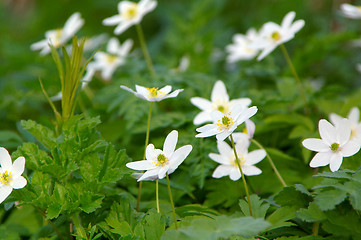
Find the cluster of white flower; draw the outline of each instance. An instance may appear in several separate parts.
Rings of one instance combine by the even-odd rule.
[[[334,113],[329,116],[332,124],[322,118],[319,122],[319,132],[321,139],[312,138],[306,139],[302,142],[303,146],[310,150],[318,152],[313,158],[310,163],[310,167],[319,167],[329,165],[332,172],[337,171],[340,167],[344,157],[349,157],[355,154],[360,150],[361,144],[361,122],[359,122],[359,117],[360,113],[358,108],[353,108],[350,112],[347,118],[343,118]]]
[[[283,19],[281,25],[279,25],[273,22],[268,22],[264,24],[258,32],[253,28],[249,29],[245,35],[237,34],[233,36],[233,41],[234,43],[227,46],[226,50],[228,53],[227,62],[232,63],[241,60],[246,60],[253,59],[260,52],[262,52],[258,55],[257,60],[260,61],[269,54],[278,46],[294,38],[295,34],[303,28],[305,21],[301,19],[294,22],[293,21],[295,17],[295,12],[291,11]]]

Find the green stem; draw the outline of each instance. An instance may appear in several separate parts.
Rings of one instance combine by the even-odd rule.
[[[319,226],[319,222],[314,222],[313,225],[313,231],[312,235],[317,236],[318,234]]]
[[[160,212],[159,203],[159,179],[156,179],[156,202],[157,210],[158,214]]]
[[[267,152],[259,142],[254,139],[251,139],[251,141],[255,144],[261,149],[265,150],[266,154],[266,156],[269,162],[273,169],[279,180],[283,186],[283,187],[287,187],[287,185],[282,177],[278,171],[274,163],[271,158]]]
[[[168,187],[168,191],[169,195],[172,208],[172,209],[174,220],[176,230],[178,230],[177,221],[174,205],[174,204],[171,191],[169,178],[168,171],[166,174],[167,183]]]
[[[60,239],[63,240],[64,238],[63,236],[53,222],[49,219],[47,219],[54,230]],[[45,212],[40,209],[40,208],[36,206],[32,206],[38,211],[46,218],[46,216]]]
[[[248,204],[250,215],[251,216],[253,216],[251,205],[251,203],[248,189],[245,177],[241,168],[240,161],[238,157],[238,155],[235,146],[232,134],[230,136],[231,142],[233,149],[236,160],[236,163],[240,171],[242,178],[243,183],[247,197]]]
[[[301,81],[295,69],[287,51],[284,45],[285,44],[281,44],[280,46],[287,62],[290,68],[293,75],[296,80],[300,91],[304,102],[304,106],[305,112],[308,116],[309,111],[308,108],[307,101],[304,89]]]
[[[154,102],[151,102],[150,105],[150,107],[148,115],[147,126],[146,135],[144,151],[143,160],[145,160],[146,156],[146,149],[149,142],[149,137],[150,127],[151,117],[152,109]],[[136,210],[139,211],[139,208],[141,197],[142,181],[139,182],[138,190],[138,194],[137,201]]]
[[[145,40],[142,28],[140,24],[136,24],[136,28],[138,36],[140,42],[141,48],[147,64],[147,66],[153,78],[156,79],[156,73],[155,73],[151,58],[150,57],[148,50],[146,46]]]
[[[79,213],[74,213],[72,217],[72,222],[73,222],[78,234],[83,238],[86,239],[88,239],[85,231],[83,227],[81,226],[80,217]]]

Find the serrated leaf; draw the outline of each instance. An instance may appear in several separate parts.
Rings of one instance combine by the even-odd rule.
[[[291,206],[286,206],[284,207],[278,208],[278,209],[269,216],[268,215],[267,221],[271,223],[272,225],[270,229],[272,229],[285,226],[289,226],[296,225],[287,221],[292,219],[296,217],[296,208]]]
[[[253,217],[258,218],[265,218],[266,213],[270,206],[270,204],[260,199],[260,197],[254,194],[250,196],[251,205],[253,216]],[[239,202],[239,207],[240,205],[241,210],[245,216],[250,216],[250,213],[248,204],[246,200],[241,199]]]
[[[319,194],[315,196],[315,201],[321,210],[325,211],[328,210],[334,209],[336,205],[344,201],[347,196],[347,193],[339,189],[330,189],[332,190],[327,190],[319,193]]]
[[[283,206],[291,206],[297,209],[298,208],[307,207],[309,202],[313,199],[311,197],[299,191],[294,187],[285,187],[279,194],[275,196],[274,200],[275,200],[277,204],[279,204]]]
[[[62,209],[62,204],[61,204],[57,202],[53,203],[51,203],[48,207],[46,211],[46,215],[48,219],[50,219],[57,218],[59,215]]]
[[[56,140],[54,131],[53,131],[46,127],[31,120],[26,120],[28,121],[21,120],[21,125],[42,143],[46,148],[50,150],[54,147],[56,146]]]
[[[154,209],[149,211],[148,212],[145,216],[143,221],[143,225],[145,234],[145,238],[148,239],[156,240],[160,239],[165,230],[165,218],[161,215],[163,214],[157,213]]]
[[[311,202],[308,208],[306,209],[301,209],[298,211],[297,212],[297,217],[298,217],[302,220],[308,222],[316,222],[321,221],[326,219],[326,215],[323,213],[315,202]]]

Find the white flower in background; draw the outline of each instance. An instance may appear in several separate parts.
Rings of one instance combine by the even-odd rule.
[[[0,147],[0,165],[1,163],[0,172],[0,204],[9,196],[13,189],[19,189],[24,187],[27,183],[26,179],[20,175],[24,172],[25,162],[25,158],[21,157],[17,158],[13,164],[11,158],[6,148]]]
[[[147,88],[142,86],[135,85],[136,89],[136,92],[131,89],[125,86],[121,85],[120,88],[132,93],[137,97],[150,102],[158,102],[163,100],[164,99],[177,97],[179,93],[183,91],[183,89],[179,89],[174,91],[171,93],[172,87],[168,85],[160,89],[155,87],[151,88]]]
[[[351,131],[350,141],[354,141],[360,145],[361,147],[361,122],[359,121],[360,119],[360,112],[358,108],[356,107],[355,107],[350,110],[350,111],[347,118],[349,120]],[[334,113],[331,113],[330,115],[330,119],[333,124],[337,127],[342,121],[344,118]]]
[[[361,6],[355,6],[350,4],[344,3],[346,4],[341,4],[341,11],[344,16],[349,18],[356,19],[361,19]]]
[[[229,176],[231,180],[235,181],[242,177],[238,166],[236,160],[233,149],[224,141],[220,141],[217,143],[217,147],[220,154],[210,153],[209,156],[210,158],[220,164],[215,170],[211,176],[215,178],[220,178],[224,176]],[[259,162],[265,158],[266,154],[265,150],[262,149],[253,151],[248,153],[248,148],[250,144],[248,137],[244,137],[239,140],[235,146],[240,163],[242,171],[246,176],[258,175],[262,173],[262,171],[253,165]]]
[[[226,88],[224,84],[220,79],[215,84],[212,90],[211,97],[211,101],[200,97],[195,97],[191,98],[191,103],[197,107],[202,110],[194,119],[193,124],[197,125],[212,121],[211,113],[216,110],[217,110],[223,113],[227,113],[233,109],[237,105],[241,105],[245,109],[251,104],[251,100],[248,98],[241,98],[230,101],[227,92]]]
[[[196,138],[203,137],[207,137],[215,135],[218,141],[222,141],[232,134],[235,129],[241,124],[248,119],[254,115],[255,115],[258,109],[254,105],[253,107],[244,109],[242,105],[237,105],[229,112],[225,113],[225,114],[217,110],[212,112],[211,114],[214,124],[208,124],[202,127],[196,129],[196,132],[201,132],[194,137],[198,137]]]
[[[156,149],[153,144],[149,144],[146,149],[146,160],[139,161],[127,163],[126,166],[134,170],[147,170],[137,181],[148,180],[161,179],[165,177],[166,173],[170,174],[174,172],[178,167],[182,163],[192,150],[192,145],[187,145],[183,146],[175,150],[178,139],[178,131],[174,130],[170,133],[169,133],[164,142],[163,149],[164,150]]]
[[[87,52],[88,51],[92,51],[96,50],[103,44],[108,40],[108,35],[103,33],[103,34],[96,35],[90,38],[86,38],[84,45],[83,50]]]
[[[306,139],[302,142],[303,146],[308,149],[314,151],[318,152],[313,158],[310,163],[310,167],[318,167],[325,166],[329,164],[332,172],[337,171],[340,167],[342,163],[343,157],[348,157],[353,155],[357,153],[360,148],[359,144],[355,143],[354,141],[350,141],[351,131],[349,120],[345,119],[341,120],[336,127],[331,124],[327,120],[321,119],[319,122],[319,131],[321,139],[312,138]]]
[[[97,52],[94,57],[94,61],[88,64],[86,73],[82,81],[86,83],[91,80],[93,76],[96,71],[101,71],[101,77],[105,80],[110,80],[113,74],[117,68],[125,63],[126,58],[130,51],[133,45],[133,41],[130,39],[126,40],[122,45],[118,42],[120,41],[116,38],[111,38],[107,45],[107,52]]]
[[[138,3],[130,1],[122,1],[118,3],[118,14],[114,16],[107,18],[103,20],[103,25],[110,26],[117,25],[114,31],[115,34],[118,35],[122,33],[126,30],[133,25],[139,24],[141,21],[144,15],[153,10],[157,5],[157,1],[153,0],[142,0]]]
[[[35,43],[30,46],[31,50],[38,51],[36,50],[41,50],[40,55],[44,55],[49,54],[51,50],[48,44],[52,44],[55,48],[57,48],[63,45],[83,26],[84,22],[84,21],[81,17],[80,13],[76,12],[67,20],[63,28],[58,29],[54,30],[50,30],[45,33],[45,40],[40,41]]]
[[[278,46],[294,38],[295,33],[301,30],[305,24],[305,21],[301,19],[294,22],[293,21],[295,17],[295,12],[291,11],[285,16],[282,21],[281,26],[273,22],[268,22],[263,25],[259,33],[259,39],[253,46],[262,50],[261,54],[258,56],[257,60],[260,61],[270,53]]]
[[[246,127],[243,130],[243,132],[239,132],[235,133],[232,134],[233,138],[236,143],[242,139],[244,138],[242,137],[247,137],[248,139],[252,139],[255,131],[255,126],[254,122],[250,120],[246,120],[245,123]]]
[[[259,51],[251,46],[252,43],[257,40],[258,36],[258,34],[254,28],[252,28],[247,31],[246,35],[240,34],[235,34],[233,37],[233,43],[229,45],[226,46],[226,51],[228,52],[227,61],[228,63],[232,63],[236,62],[240,60],[248,60],[252,59],[257,55]]]

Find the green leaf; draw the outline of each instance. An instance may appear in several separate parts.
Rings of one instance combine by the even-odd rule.
[[[323,213],[315,202],[311,202],[308,208],[306,209],[301,209],[298,211],[297,212],[297,217],[298,217],[304,221],[309,222],[318,222],[326,219],[326,215]]]
[[[308,204],[312,199],[311,197],[298,190],[297,191],[295,187],[285,187],[279,194],[274,197],[275,201],[282,206],[291,206],[297,209],[298,208],[303,208],[308,206]]]
[[[321,192],[315,197],[315,201],[321,210],[325,211],[328,210],[334,209],[336,205],[344,201],[347,196],[347,194],[345,191],[338,189],[331,189],[333,190],[328,190]]]
[[[46,215],[48,219],[50,219],[57,218],[59,215],[62,209],[62,204],[61,204],[57,202],[53,203],[51,203],[48,207],[46,211]]]
[[[272,229],[277,228],[285,226],[289,226],[296,225],[287,221],[292,219],[296,217],[296,208],[291,206],[286,206],[284,207],[278,208],[277,210],[270,215],[267,219],[267,221],[271,223],[273,225],[269,228]]]
[[[54,131],[53,131],[46,127],[31,120],[21,120],[21,125],[41,142],[46,148],[50,150],[54,147],[56,146],[56,140]]]
[[[148,211],[144,218],[143,223],[144,230],[146,239],[159,240],[164,232],[165,230],[165,218],[161,215],[163,214],[157,213],[154,209],[149,211]]]
[[[269,210],[270,204],[260,199],[260,197],[254,194],[250,196],[251,205],[253,216],[253,217],[258,218],[265,218],[268,208]],[[250,213],[248,204],[246,200],[241,199],[239,202],[239,207],[240,205],[241,210],[245,216],[250,216]]]
[[[218,213],[217,212],[213,210],[198,204],[191,204],[182,206],[176,208],[176,213],[181,217],[198,215],[207,217],[214,218],[214,216],[218,215]]]

